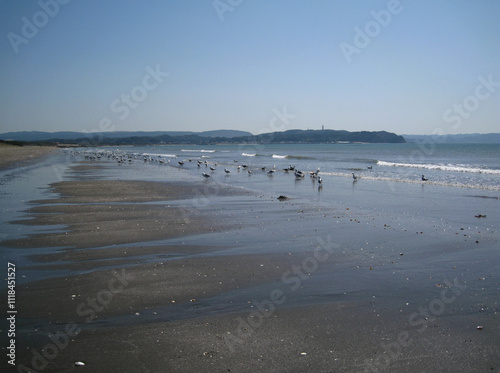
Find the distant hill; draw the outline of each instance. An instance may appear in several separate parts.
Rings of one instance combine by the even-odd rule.
[[[198,133],[193,133],[200,136],[205,137],[217,137],[232,138],[244,136],[252,136],[253,134],[249,132],[245,131],[233,130],[213,130],[209,131],[206,131]]]
[[[95,138],[95,137],[104,138],[117,138],[144,137],[154,137],[167,135],[172,137],[181,136],[196,135],[202,137],[220,137],[229,138],[245,136],[253,136],[250,132],[234,130],[214,130],[210,131],[199,132],[183,131],[127,131],[105,132],[88,133],[80,132],[63,131],[57,132],[26,131],[18,132],[9,132],[0,134],[0,139],[4,140],[25,141],[29,142],[44,141],[55,139],[63,140],[67,141],[80,139],[88,137]]]
[[[89,133],[71,132],[13,132],[0,134],[0,139],[28,142],[61,143],[71,143],[83,146],[116,145],[140,145],[163,144],[198,144],[202,145],[213,144],[258,143],[336,143],[340,142],[353,143],[404,143],[405,139],[401,136],[385,131],[371,132],[367,131],[355,132],[340,130],[292,130],[255,135],[245,131],[225,130],[215,130],[202,132],[174,131],[162,131],[148,132],[144,131],[126,132],[122,131],[118,132]]]
[[[406,140],[408,142],[423,142],[428,143],[432,142],[437,143],[500,143],[500,133],[479,134],[468,134],[446,135],[439,136],[427,135],[402,135]]]
[[[351,132],[343,130],[287,130],[289,131],[269,133],[245,138],[234,138],[234,140],[239,140],[248,142],[253,141],[260,143],[331,143],[346,142],[351,143],[355,142],[362,143],[402,143],[406,142],[404,138],[393,133],[382,131],[367,131]]]
[[[338,130],[290,130],[283,132],[278,132],[256,135],[249,135],[233,137],[215,137],[206,135],[226,134],[233,135],[239,133],[247,133],[240,131],[209,131],[201,133],[179,132],[174,132],[174,136],[167,134],[156,135],[159,132],[142,132],[108,133],[104,134],[98,133],[87,134],[77,133],[78,138],[53,138],[42,140],[34,140],[33,142],[49,144],[73,144],[81,146],[126,145],[135,146],[139,145],[170,144],[193,144],[198,145],[256,143],[262,144],[287,143],[405,143],[404,137],[385,131],[371,132],[367,131],[353,132]],[[119,134],[120,137],[110,137]],[[130,136],[132,134],[137,136]]]

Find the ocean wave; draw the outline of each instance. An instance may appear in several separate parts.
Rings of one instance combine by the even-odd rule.
[[[459,165],[451,165],[429,164],[418,164],[408,163],[388,162],[378,160],[377,164],[381,166],[401,167],[422,169],[437,170],[459,172],[493,174],[500,175],[500,170],[475,167]]]
[[[276,159],[314,159],[316,158],[305,156],[283,155],[275,154],[269,155],[269,154],[249,153],[243,153],[240,155],[248,157],[270,157]]]
[[[177,155],[171,154],[167,154],[149,153],[143,153],[140,155],[144,156],[159,157],[173,158],[177,158]]]
[[[440,186],[460,188],[478,189],[496,191],[500,191],[500,186],[496,185],[489,185],[469,183],[460,182],[442,181],[431,181],[431,180],[423,182],[418,178],[408,179],[410,178],[400,178],[392,177],[376,176],[364,173],[366,174],[357,174],[358,179],[364,180],[377,181],[381,181],[389,183],[397,183],[420,184]],[[321,176],[332,176],[352,178],[352,173],[332,172],[321,172]]]
[[[217,151],[215,150],[210,150],[200,149],[202,150],[196,149],[181,149],[181,152],[194,152],[209,153],[213,153]]]

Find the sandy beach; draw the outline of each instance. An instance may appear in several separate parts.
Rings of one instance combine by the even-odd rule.
[[[57,227],[56,231],[37,232],[29,236],[1,242],[2,247],[25,252],[30,264],[17,270],[26,277],[17,287],[17,371],[58,372],[65,371],[208,372],[494,372],[500,369],[497,260],[498,234],[479,227],[462,234],[460,222],[431,222],[426,217],[376,216],[355,208],[312,206],[298,199],[280,201],[275,197],[208,183],[127,180],[126,168],[118,171],[122,178],[110,180],[95,177],[102,166],[83,162],[72,168],[72,180],[59,181],[47,187],[55,197],[33,201],[25,212],[27,219],[14,221],[12,226]],[[89,176],[88,167],[97,172]]]
[[[39,158],[47,155],[57,150],[55,146],[19,146],[0,144],[0,169],[17,166],[31,162],[35,161]]]

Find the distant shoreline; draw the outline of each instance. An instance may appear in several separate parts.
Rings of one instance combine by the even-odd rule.
[[[90,147],[109,145],[142,145],[165,144],[180,145],[184,144],[195,145],[247,144],[275,144],[284,143],[288,144],[345,143],[406,143],[405,139],[397,134],[385,131],[357,131],[353,132],[342,130],[326,130],[289,130],[281,132],[264,133],[259,135],[229,136],[225,135],[226,132],[212,131],[212,136],[207,136],[202,133],[178,134],[167,133],[159,135],[154,132],[105,132],[92,134],[76,133],[72,132],[68,133],[23,132],[0,134],[1,137],[7,138],[28,143],[36,141],[46,144],[75,144]]]

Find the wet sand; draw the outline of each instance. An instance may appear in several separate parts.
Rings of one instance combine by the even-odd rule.
[[[87,176],[50,185],[59,198],[39,201],[27,213],[32,220],[17,222],[37,226],[63,225],[59,233],[41,233],[1,245],[27,251],[33,264],[25,272],[29,282],[18,286],[18,363],[37,371],[142,372],[256,372],[452,372],[499,371],[500,363],[496,264],[492,252],[496,250],[497,236],[490,232],[462,234],[458,225],[444,235],[441,228],[395,229],[398,218],[369,219],[360,211],[312,208],[294,200],[282,202],[228,188],[206,188],[207,184],[104,180],[89,180]],[[485,264],[482,270],[470,265],[469,251],[474,248],[474,260]],[[201,193],[211,203],[197,206],[192,199]],[[85,362],[85,366],[74,367],[76,361]],[[53,275],[38,278],[39,272]]]
[[[262,318],[250,318],[248,313],[244,314],[202,317],[172,322],[160,322],[111,328],[95,328],[81,332],[57,355],[57,366],[48,367],[43,371],[81,371],[73,366],[75,361],[83,361],[86,365],[81,370],[96,372],[114,371],[159,372],[399,372],[494,372],[498,362],[498,345],[494,335],[480,335],[492,347],[485,349],[476,344],[478,330],[471,328],[460,333],[460,338],[443,331],[457,329],[472,319],[449,317],[438,323],[430,323],[425,332],[419,333],[417,328],[403,328],[408,316],[395,311],[383,318],[378,317],[366,308],[359,305],[339,302],[325,305],[287,309],[273,312]]]
[[[0,144],[0,169],[15,167],[35,161],[39,158],[47,155],[57,150],[57,148],[53,146],[30,146],[32,145],[20,146]]]
[[[207,219],[194,216],[192,207],[180,208],[167,204],[152,204],[143,202],[178,200],[194,195],[196,186],[186,186],[156,182],[90,180],[66,181],[52,184],[50,189],[62,197],[56,199],[34,202],[39,204],[27,211],[32,219],[13,222],[18,224],[35,225],[62,225],[69,228],[60,233],[40,234],[17,240],[5,241],[4,245],[18,248],[51,247],[89,248],[124,243],[150,241],[195,233],[209,232],[212,228]]]

